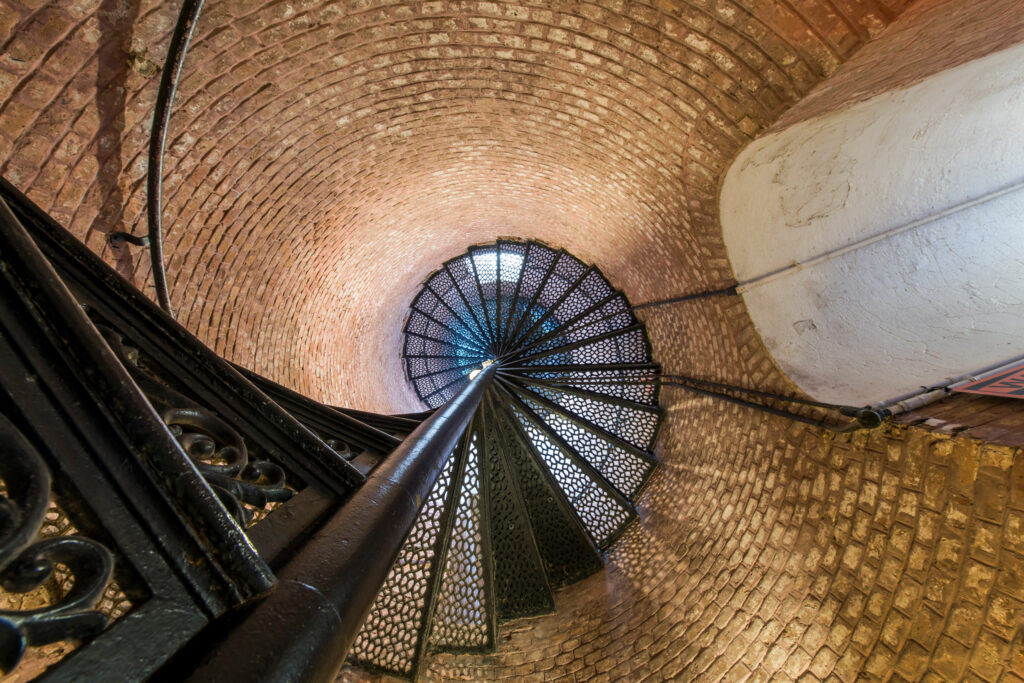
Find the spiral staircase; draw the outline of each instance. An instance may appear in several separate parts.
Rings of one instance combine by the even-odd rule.
[[[472,248],[431,275],[415,298],[406,323],[403,354],[407,376],[421,400],[430,408],[442,407],[486,367],[498,365],[470,425],[451,454],[407,538],[348,656],[352,664],[400,677],[414,678],[427,651],[487,651],[494,648],[497,622],[552,612],[554,591],[600,570],[603,552],[637,515],[633,503],[656,463],[652,450],[661,416],[657,403],[659,367],[652,363],[649,340],[622,293],[614,289],[599,271],[565,252],[534,242],[502,241]]]
[[[403,356],[409,381],[430,412],[385,416],[320,403],[218,356],[5,180],[0,178],[0,443],[7,455],[0,457],[0,675],[58,680],[333,680],[343,663],[414,679],[427,652],[493,650],[499,621],[552,612],[555,591],[602,568],[604,551],[637,515],[632,505],[655,465],[653,446],[661,416],[657,403],[660,375],[645,332],[625,299],[595,268],[539,243],[504,240],[471,249],[430,276],[413,302],[405,329]]]

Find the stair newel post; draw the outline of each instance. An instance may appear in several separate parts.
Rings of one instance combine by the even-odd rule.
[[[188,678],[197,681],[279,681],[334,680],[405,540],[446,463],[472,419],[497,370],[497,364],[490,364],[472,377],[465,388],[416,428],[381,464],[280,572],[278,590],[258,605],[225,634]]]

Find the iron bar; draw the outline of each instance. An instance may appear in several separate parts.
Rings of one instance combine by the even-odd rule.
[[[409,377],[410,381],[413,381],[430,377],[447,372],[465,369],[480,365],[481,361],[471,361],[469,362],[444,368],[419,375]]]
[[[491,323],[479,275],[476,268],[475,258],[473,258],[473,250],[470,248],[470,257],[467,259],[473,275],[473,280],[476,286],[483,314],[487,323],[487,331],[489,332],[492,343],[491,354],[497,350],[493,347],[496,340],[496,336],[494,328]]]
[[[561,449],[568,459],[583,471],[590,480],[601,488],[615,501],[630,512],[632,517],[637,515],[630,501],[597,470],[593,465],[562,438],[560,434],[530,408],[513,385],[504,380],[499,378],[501,387],[519,407],[523,412],[524,416],[546,435],[545,436]],[[626,448],[632,452],[637,449],[630,445],[624,444]],[[540,400],[536,402],[550,408],[547,402]]]
[[[487,650],[493,650],[497,642],[497,633],[498,603],[495,586],[496,574],[491,530],[493,522],[491,506],[493,495],[488,464],[484,411],[478,411],[474,418],[473,427],[477,436],[477,465],[479,493],[478,512],[481,532],[479,538],[481,573],[483,581],[483,603],[485,638],[483,647]]]
[[[481,335],[485,335],[484,327],[481,323],[474,310],[460,286],[458,281],[455,276],[450,267],[450,261],[443,264],[443,270],[447,273],[453,284],[453,286],[476,324],[477,329]],[[481,304],[483,303],[481,299]]]
[[[449,324],[442,321],[436,317],[415,305],[411,305],[411,310],[417,312],[440,327],[453,333],[457,338],[470,345],[479,346],[481,351],[484,349],[485,345],[481,345],[481,342],[476,341],[473,336],[464,334],[462,331],[454,328]]]
[[[496,270],[495,291],[495,339],[494,343],[496,348],[492,349],[492,353],[496,353],[503,337],[501,322],[501,302],[502,298],[501,289],[501,253],[500,242],[495,247]]]
[[[515,386],[499,376],[499,381],[513,389],[516,395],[522,397],[527,396],[524,392],[529,391],[529,400],[534,401],[557,415],[565,421],[575,424],[599,438],[623,450],[633,454],[652,464],[656,462],[652,455],[638,446],[610,433],[598,425],[593,424],[559,405],[553,401],[531,390]]]
[[[385,454],[394,449],[402,440],[365,422],[330,407],[311,400],[301,394],[237,365],[232,364],[238,371],[260,389],[296,417],[303,417],[309,426],[313,426],[362,448],[369,448]]]
[[[402,333],[408,336],[412,336],[450,346],[464,351],[476,353],[478,349],[467,347],[424,334],[415,332],[405,329]]]
[[[476,340],[479,343],[485,344],[486,342],[476,329],[452,308],[450,304],[432,287],[428,281],[425,285],[425,289],[429,290],[446,309],[452,314],[453,318],[459,322]]]
[[[516,381],[526,385],[544,386],[559,389],[561,393],[578,396],[582,398],[612,404],[624,408],[650,413],[656,415],[662,411],[659,407],[635,402],[628,399],[607,394],[599,394],[568,386],[556,385],[543,378],[534,378],[521,375],[515,375]],[[616,383],[622,383],[620,378]],[[499,370],[499,375],[503,374]]]
[[[557,502],[573,522],[587,545],[597,553],[601,552],[602,546],[596,541],[576,507],[534,446],[533,441],[522,422],[523,418],[529,420],[524,411],[524,418],[519,417],[511,405],[516,402],[521,410],[530,411],[504,386],[496,385],[496,391],[507,399],[500,401],[496,400],[495,404],[500,406],[508,423],[528,457],[534,469],[553,493]],[[635,510],[630,503],[627,508],[635,514]]]
[[[561,364],[526,366],[512,365],[502,365],[501,372],[582,372],[613,371],[648,371],[654,373],[659,370],[659,365],[651,363],[620,363],[598,364]]]
[[[1010,194],[1024,189],[1024,180],[1017,180],[1011,184],[980,196],[949,207],[930,215],[922,217],[901,225],[890,227],[880,232],[826,251],[802,261],[795,261],[737,284],[738,291],[742,294],[756,286],[760,286],[779,278],[787,273],[806,269],[893,237],[922,227]]]
[[[0,198],[0,273],[0,282],[17,282],[32,303],[30,316],[19,315],[24,323],[34,318],[55,339],[66,340],[49,360],[75,369],[79,374],[74,383],[87,387],[87,396],[114,422],[105,428],[129,439],[133,455],[151,467],[150,475],[173,488],[177,496],[175,514],[191,514],[189,523],[214,545],[208,552],[189,547],[189,560],[193,565],[210,564],[223,574],[224,589],[237,601],[264,593],[273,587],[274,576],[245,538],[243,530],[228,517],[217,497],[170,435],[166,427],[66,286],[56,271],[4,199]],[[87,433],[94,425],[82,424],[75,427]],[[127,468],[127,463],[120,462],[118,468]]]
[[[638,517],[635,508],[625,495],[609,483],[600,472],[584,459],[552,429],[516,396],[512,395],[511,399],[523,414],[523,418],[517,418],[517,425],[526,437],[528,444],[532,441],[520,419],[527,421],[543,433],[545,437],[555,444],[570,461],[582,470],[596,488],[605,492],[621,507],[626,511],[626,520],[602,540],[594,538],[587,524],[580,518],[588,536],[599,549],[605,550],[617,540],[632,521]],[[574,509],[580,497],[571,500],[555,479],[555,486]],[[531,454],[542,468],[548,469],[542,458],[535,447],[530,449]],[[509,411],[515,414],[515,410],[510,407]]]
[[[705,380],[670,374],[661,376],[663,383],[693,383],[736,392],[797,404],[838,411],[845,416],[856,418],[863,427],[877,427],[887,416],[886,412],[868,407],[860,407],[832,404],[796,397],[792,397]]]
[[[383,415],[361,410],[336,406],[327,406],[335,410],[354,418],[363,423],[384,431],[391,432],[409,433],[419,425],[426,416],[412,417],[405,415]]]
[[[667,380],[677,382],[700,384],[716,388],[734,391],[778,400],[821,408],[838,410],[842,408],[854,409],[847,406],[840,406],[797,397],[792,397],[765,391],[750,389],[713,381],[672,374],[665,374],[661,376],[663,381]]]
[[[921,388],[897,397],[872,405],[874,409],[883,410],[892,415],[903,413],[931,403],[947,396],[957,387],[982,378],[1024,360],[1023,354],[947,380],[939,384]]]
[[[189,44],[205,0],[184,0],[182,5],[165,60],[156,102],[150,139],[147,182],[148,237],[154,282],[159,304],[169,315],[173,315],[169,294],[164,263],[162,237],[162,187],[163,161],[167,130],[171,114],[173,101]]]
[[[363,475],[342,459],[325,443],[259,390],[228,363],[201,342],[155,303],[126,281],[94,253],[6,181],[0,178],[0,191],[20,218],[33,239],[81,304],[111,327],[131,334],[132,345],[175,373],[208,408],[255,439],[272,454],[286,460],[288,467],[306,481],[316,480],[342,496],[364,481]]]
[[[433,570],[430,575],[423,601],[424,607],[421,627],[413,656],[413,679],[417,677],[429,645],[438,595],[441,591],[451,539],[455,527],[459,501],[466,473],[466,463],[469,451],[469,434],[464,434],[457,448],[451,475],[451,484],[447,493],[438,524],[439,530],[434,545]],[[468,429],[472,430],[472,421]]]
[[[563,375],[555,377],[537,377],[517,371],[507,373],[503,367],[499,371],[499,375],[512,377],[518,380],[523,380],[528,377],[535,380],[545,382],[548,386],[560,388],[568,386],[583,385],[601,386],[610,385],[637,385],[646,384],[653,385],[659,380],[653,373],[646,377],[631,377],[627,376],[607,377],[578,377],[571,375]],[[535,366],[541,369],[545,366]]]
[[[678,303],[689,301],[722,296],[733,296],[738,294],[737,284],[732,286],[720,289],[707,291],[660,300],[646,302],[631,306],[631,310],[635,311],[653,307]]]
[[[424,402],[433,396],[441,392],[467,377],[469,373],[467,373],[457,377],[426,395],[421,398]],[[431,374],[438,374],[444,371],[438,371]],[[415,379],[421,379],[421,377]]]
[[[210,648],[204,660],[190,673],[189,681],[238,680],[257,682],[293,680],[334,680],[393,563],[428,496],[472,418],[495,374],[496,364],[483,369],[459,394],[417,427],[279,573],[279,588],[245,617],[243,621]]]
[[[839,433],[847,432],[864,427],[857,418],[847,424],[838,426],[830,424],[826,419],[817,420],[794,413],[774,408],[719,392],[699,388],[685,383],[662,380],[662,386],[677,386],[698,394],[722,400],[770,414],[806,424],[827,429]]]
[[[117,231],[108,233],[107,238],[108,243],[113,247],[119,247],[126,243],[138,246],[149,246],[150,241],[148,236],[137,236],[127,232]]]
[[[531,611],[527,614],[501,615],[508,619],[525,616],[534,616],[539,613],[552,613],[554,609],[552,591],[546,571],[540,566],[542,556],[526,501],[521,488],[521,482],[517,480],[508,451],[509,445],[505,443],[501,436],[500,422],[503,418],[494,405],[494,396],[496,392],[491,391],[485,397],[485,403],[482,411],[489,435],[483,440],[487,446],[484,450],[489,467],[493,466],[495,471],[499,473],[497,478],[504,481],[507,487],[507,499],[519,520],[525,539],[525,548],[516,549],[517,555],[528,558],[537,558],[534,575],[536,581],[541,584],[540,591],[544,604],[540,611]],[[495,505],[493,489],[487,502],[490,509],[490,518],[498,523],[492,522],[491,534],[496,536],[495,531],[498,525],[501,506]],[[508,569],[496,563],[496,572]],[[521,586],[518,580],[512,579],[509,583],[515,582]],[[518,573],[514,567],[511,572]]]
[[[526,273],[526,268],[533,244],[528,242],[522,258],[519,275],[516,282],[516,286],[512,296],[503,335],[500,341],[501,347],[500,352],[504,354],[509,343],[509,338],[524,277]]]
[[[635,323],[635,319],[627,308],[606,315],[573,329],[577,322],[615,300],[616,297],[622,296],[620,292],[615,292],[594,304],[570,319],[561,323],[555,328],[529,344],[515,349],[517,355],[533,349],[552,339],[571,332],[579,332],[591,326],[622,315],[628,315]]]
[[[436,412],[436,409],[427,409],[429,410],[409,413],[401,413],[383,416],[390,418],[403,418],[411,420],[415,420],[417,424]],[[358,411],[354,409],[345,409],[355,413],[363,413],[369,415],[377,415],[373,413],[364,413],[364,411]]]
[[[565,566],[564,558],[553,557],[550,552],[546,555],[551,564],[568,573],[555,574],[553,588],[559,588],[599,570],[603,564],[598,546],[586,528],[585,524],[549,469],[533,448],[532,441],[503,396],[506,392],[498,386],[494,392],[493,406],[500,415],[496,421],[501,435],[501,444],[510,456],[509,463],[513,468],[515,482],[523,487],[524,493],[536,510],[548,519],[540,520],[530,515],[531,525],[540,545],[551,551],[553,546],[566,545],[575,546],[578,564],[571,569]],[[558,531],[554,538],[549,536],[541,542],[541,528],[550,520]]]
[[[403,352],[402,357],[408,359],[450,359],[453,357],[449,355],[427,354],[404,354]],[[479,359],[479,361],[488,360],[488,356],[479,354],[475,356],[470,356],[467,358],[472,358]]]
[[[449,325],[445,323],[414,305],[411,309],[423,316],[440,327],[452,332],[460,339],[467,344],[474,346],[479,351],[486,354],[486,344],[481,345],[471,337],[464,335],[460,332],[454,329]]]

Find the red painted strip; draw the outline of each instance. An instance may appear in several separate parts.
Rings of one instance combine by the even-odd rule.
[[[998,396],[1024,399],[1024,362],[1008,369],[955,389],[955,391],[959,392]]]

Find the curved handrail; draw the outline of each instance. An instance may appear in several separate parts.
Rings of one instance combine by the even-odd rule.
[[[155,108],[150,140],[147,182],[147,213],[149,246],[154,284],[159,304],[169,314],[173,316],[167,283],[163,254],[161,217],[162,213],[162,180],[163,160],[167,129],[171,113],[171,108],[189,44],[205,0],[184,0],[172,37],[164,65]]]

